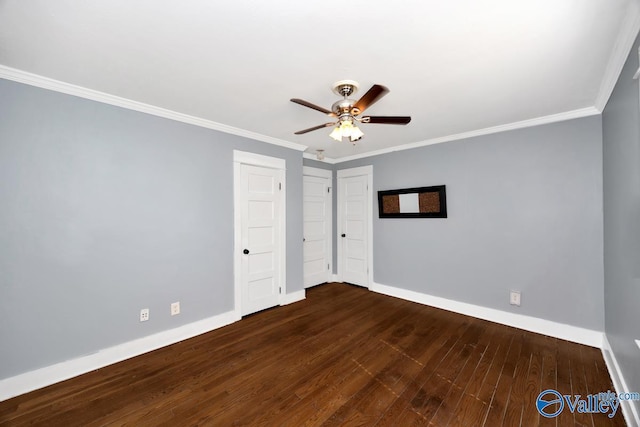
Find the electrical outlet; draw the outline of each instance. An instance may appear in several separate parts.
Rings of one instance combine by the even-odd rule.
[[[149,316],[150,312],[148,308],[144,309],[143,308],[140,312],[140,322],[144,322],[149,320]]]
[[[180,304],[179,302],[175,302],[171,304],[171,316],[173,316],[179,314],[180,314]]]
[[[511,305],[520,306],[521,304],[521,292],[519,291],[511,290],[510,293],[510,303]]]

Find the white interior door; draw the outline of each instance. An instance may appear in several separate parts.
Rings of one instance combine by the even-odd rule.
[[[304,219],[303,242],[303,257],[304,287],[306,288],[330,281],[331,271],[331,217],[332,213],[331,202],[331,172],[317,169],[305,168],[305,172],[313,175],[303,175],[303,215]]]
[[[282,180],[282,171],[277,169],[240,164],[240,247],[235,250],[241,250],[240,284],[241,288],[241,315],[245,315],[278,305],[282,273],[281,268],[281,259],[283,255],[280,250],[282,237],[280,215],[281,205],[280,201]]]
[[[370,234],[371,206],[369,187],[370,174],[360,174],[364,169],[358,168],[351,171],[339,171],[338,180],[338,208],[339,224],[338,228],[339,242],[339,275],[342,281],[362,286],[369,287],[370,281],[369,271],[371,255],[369,238]],[[350,172],[356,174],[351,176]]]

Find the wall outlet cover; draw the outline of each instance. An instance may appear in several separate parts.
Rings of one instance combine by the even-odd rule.
[[[175,302],[171,304],[171,311],[170,311],[172,316],[179,314],[180,314],[180,302]]]
[[[511,290],[510,293],[510,304],[513,305],[520,306],[521,304],[521,292],[519,291]]]
[[[141,309],[140,314],[140,322],[144,322],[149,320],[150,311],[147,307],[146,309]]]

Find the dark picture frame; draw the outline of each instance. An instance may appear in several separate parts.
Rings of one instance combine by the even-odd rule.
[[[379,218],[447,218],[446,191],[446,185],[421,187],[392,190],[378,191],[378,198]],[[412,205],[411,212],[402,212],[401,206],[402,200],[410,200]],[[415,193],[417,196],[410,196]]]

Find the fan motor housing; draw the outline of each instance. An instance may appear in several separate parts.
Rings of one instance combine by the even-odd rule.
[[[352,113],[352,108],[356,101],[349,99],[344,99],[338,101],[333,104],[331,110],[335,113],[340,116],[342,114],[348,113]]]

